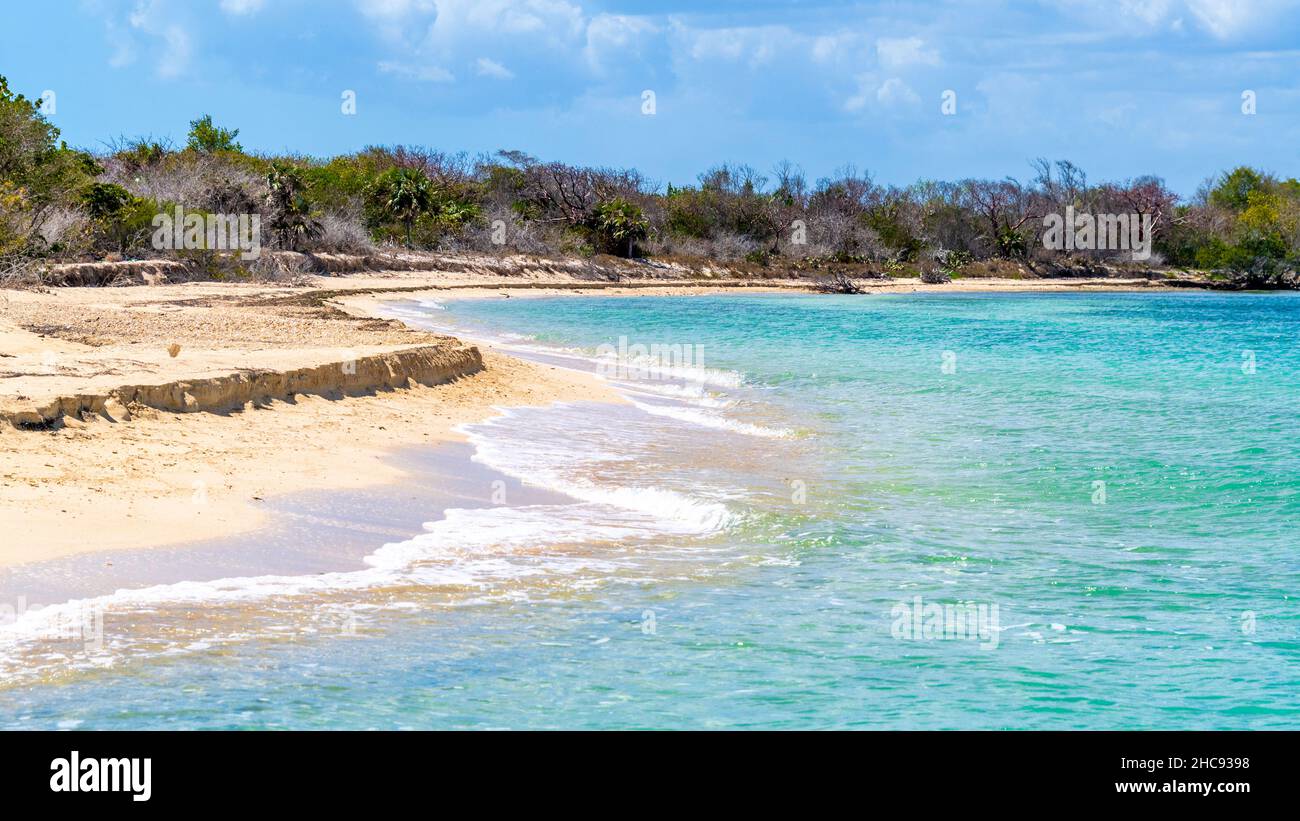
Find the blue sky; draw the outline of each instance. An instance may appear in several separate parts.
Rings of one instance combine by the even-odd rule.
[[[547,159],[638,168],[654,181],[684,183],[717,161],[746,162],[766,172],[783,158],[798,163],[814,179],[851,163],[883,182],[906,183],[921,178],[1028,176],[1033,158],[1071,159],[1096,180],[1156,173],[1185,195],[1210,173],[1244,162],[1290,176],[1300,173],[1300,2],[1294,0],[1041,0],[1037,2],[793,2],[717,0],[192,0],[51,0],[5,6],[0,34],[0,73],[29,97],[55,91],[55,121],[71,144],[97,148],[113,136],[164,135],[182,143],[188,121],[205,112],[240,131],[247,149],[329,155],[373,144],[417,144],[473,153],[513,147]],[[356,115],[340,112],[345,90],[356,92]],[[1242,93],[1255,94],[1256,114],[1242,114]],[[944,91],[955,92],[956,114],[941,111]],[[654,91],[655,113],[643,114],[643,91]]]

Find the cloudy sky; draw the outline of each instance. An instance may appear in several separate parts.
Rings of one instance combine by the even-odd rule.
[[[549,159],[639,168],[655,181],[683,183],[719,161],[746,162],[764,171],[789,158],[814,178],[851,164],[884,182],[906,183],[922,177],[1027,176],[1033,158],[1072,159],[1097,180],[1156,173],[1187,194],[1206,176],[1237,163],[1252,163],[1291,177],[1300,173],[1300,3],[1296,0],[1052,0],[847,3],[826,0],[195,0],[53,0],[6,6],[0,36],[0,73],[29,97],[54,91],[54,120],[70,143],[95,148],[114,136],[156,135],[183,142],[188,121],[205,112],[236,128],[246,149],[327,155],[377,143],[406,143],[474,153],[512,147]],[[356,115],[340,111],[345,91],[356,93]],[[1253,92],[1255,114],[1243,114],[1243,92]],[[653,114],[646,114],[646,91],[653,92]],[[956,112],[944,114],[945,94]]]

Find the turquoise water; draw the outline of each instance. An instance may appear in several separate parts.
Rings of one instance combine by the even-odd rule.
[[[369,609],[356,635],[285,631],[302,620],[288,596],[236,640],[132,657],[54,681],[0,690],[0,722],[7,726],[153,727],[878,728],[1293,728],[1300,723],[1300,448],[1295,435],[1300,389],[1300,299],[1293,295],[1141,294],[822,296],[793,295],[479,300],[402,306],[402,316],[502,342],[539,361],[611,372],[600,345],[680,345],[697,355],[689,366],[611,375],[630,403],[521,410],[468,430],[481,462],[502,473],[573,497],[572,502],[456,513],[453,526],[385,553],[402,575],[310,593],[311,608],[363,600]],[[449,550],[464,550],[479,574],[468,580],[446,576]],[[977,614],[969,639],[954,634],[962,613]]]

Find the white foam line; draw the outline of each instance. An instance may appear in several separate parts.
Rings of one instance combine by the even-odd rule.
[[[728,431],[751,436],[767,438],[785,438],[791,435],[790,430],[769,428],[694,409],[648,404],[633,401],[635,406],[645,412],[655,415],[671,418],[705,427]]]
[[[151,613],[174,607],[204,604],[233,604],[315,594],[338,593],[402,585],[489,587],[497,582],[549,573],[596,569],[604,571],[615,569],[614,563],[563,554],[537,556],[527,552],[531,549],[658,535],[654,518],[632,516],[610,523],[611,511],[594,509],[588,504],[498,508],[448,509],[443,519],[426,524],[426,532],[405,541],[386,544],[366,558],[366,569],[305,575],[269,575],[180,582],[119,590],[113,593],[29,610],[0,625],[0,648],[14,643],[65,638],[86,623],[87,614],[112,612]]]
[[[682,535],[707,535],[728,526],[734,518],[725,505],[697,499],[675,491],[654,486],[606,487],[586,480],[565,476],[559,467],[572,458],[571,447],[561,442],[548,459],[541,458],[537,442],[532,449],[504,434],[502,422],[518,415],[513,409],[501,409],[500,415],[486,422],[464,425],[459,428],[475,448],[475,460],[531,485],[559,492],[579,500],[652,516],[664,532]],[[489,435],[488,429],[499,435]]]

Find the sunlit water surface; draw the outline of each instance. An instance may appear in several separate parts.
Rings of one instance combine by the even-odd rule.
[[[379,537],[363,569],[157,589],[103,600],[105,643],[92,651],[51,640],[31,618],[23,636],[2,638],[10,684],[0,692],[0,722],[9,727],[564,728],[1234,728],[1295,727],[1300,713],[1300,448],[1295,435],[1300,392],[1300,299],[1293,295],[1138,294],[588,297],[395,303],[394,316],[496,342],[543,363],[601,371],[631,402],[514,410],[466,430],[485,472],[550,494],[514,500],[504,483],[483,488],[484,506],[432,513],[425,533],[387,544]],[[916,605],[952,606],[942,616],[978,611],[975,635],[911,630]],[[691,362],[636,359],[637,345],[680,346]]]

